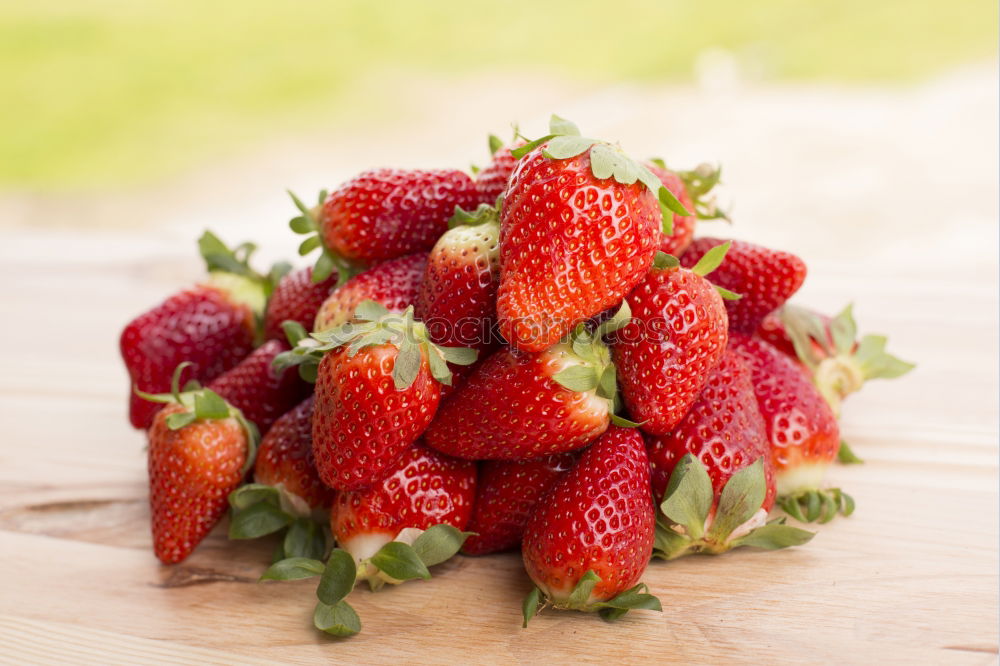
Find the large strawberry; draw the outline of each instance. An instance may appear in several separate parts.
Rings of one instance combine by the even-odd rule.
[[[781,507],[798,519],[829,521],[839,512],[848,515],[853,511],[853,500],[838,489],[821,489],[828,466],[836,459],[840,443],[838,423],[830,406],[794,361],[764,341],[733,332],[729,344],[750,368],[756,397],[766,428],[776,472],[777,490]]]
[[[262,311],[268,288],[267,279],[250,270],[247,261],[254,247],[246,243],[233,252],[208,231],[199,239],[199,247],[209,269],[209,279],[194,287],[178,292],[156,307],[137,317],[127,324],[120,337],[120,351],[130,377],[132,388],[149,393],[161,393],[169,390],[173,370],[184,361],[191,362],[184,369],[183,383],[193,379],[210,381],[235,365],[252,351],[255,342],[256,320]],[[133,391],[130,395],[130,421],[135,428],[144,429],[149,427],[160,405],[144,400]]]
[[[525,568],[537,586],[524,602],[524,624],[537,612],[541,598],[558,608],[600,612],[607,619],[616,619],[631,609],[660,609],[660,603],[638,582],[648,563],[654,542],[655,512],[650,493],[649,463],[642,437],[636,430],[613,427],[584,452],[574,467],[563,475],[537,505],[524,533],[522,551]]]
[[[542,352],[531,353],[505,347],[482,361],[465,383],[452,393],[425,434],[426,445],[450,455],[471,459],[523,460],[581,448],[605,431],[613,418],[616,387],[615,373],[608,350],[599,338],[628,319],[626,310],[591,333],[581,323],[570,342],[561,343]]]
[[[266,339],[286,339],[281,325],[286,321],[293,321],[308,329],[312,329],[318,310],[338,283],[339,277],[336,273],[317,283],[312,281],[313,267],[307,267],[288,273],[279,281],[269,299],[265,315],[264,330]]]
[[[497,308],[500,331],[506,340],[522,351],[538,352],[552,346],[581,322],[617,304],[645,274],[659,245],[663,221],[662,205],[682,214],[689,213],[647,168],[631,160],[614,145],[580,136],[574,124],[554,116],[549,135],[513,151],[520,159],[507,187],[500,214],[500,259],[501,271]]]
[[[489,146],[492,157],[490,164],[477,172],[475,178],[475,184],[480,203],[492,205],[496,202],[497,198],[505,192],[511,174],[517,163],[517,159],[513,156],[511,151],[524,145],[524,140],[517,140],[508,146],[503,145],[502,141],[494,135],[489,136]]]
[[[657,531],[656,555],[670,560],[692,552],[721,553],[738,546],[749,545],[774,549],[802,543],[813,535],[777,522],[766,524],[767,515],[774,504],[776,492],[774,469],[764,423],[759,411],[749,370],[739,355],[729,350],[710,373],[706,384],[688,413],[669,435],[647,438],[654,500],[663,502],[663,513]]]
[[[577,457],[572,452],[533,459],[514,461],[487,461],[481,465],[474,511],[467,529],[474,534],[464,543],[463,552],[470,555],[481,555],[510,549],[519,546],[526,525],[540,499],[563,473],[572,467]]]
[[[680,258],[683,266],[692,267],[712,248],[727,242],[731,244],[726,261],[713,275],[713,282],[741,295],[740,299],[727,302],[726,307],[729,314],[730,330],[751,334],[756,330],[765,316],[783,304],[800,288],[805,279],[807,271],[805,263],[798,257],[790,253],[771,249],[740,240],[726,241],[714,238],[698,238]]]
[[[432,341],[444,345],[468,347],[483,350],[495,345],[493,331],[496,315],[496,292],[499,279],[498,221],[495,207],[482,204],[473,215],[458,209],[452,220],[452,228],[439,239],[430,253],[415,305],[415,316],[427,325]]]
[[[140,394],[142,398],[161,405],[148,432],[148,462],[152,532],[155,554],[163,563],[172,564],[184,560],[220,520],[227,510],[227,496],[234,490],[253,461],[257,437],[256,429],[244,419],[241,413],[209,388],[180,392],[179,383],[184,367],[183,363],[173,373],[171,394]]]
[[[418,253],[387,261],[358,274],[336,288],[322,304],[317,312],[313,328],[314,332],[322,332],[336,327],[348,321],[360,302],[367,300],[375,301],[391,311],[401,312],[415,303],[427,263],[427,254]]]
[[[704,276],[716,268],[725,256],[726,246],[720,246],[690,270],[680,267],[676,259],[668,255],[658,254],[654,265],[626,298],[632,313],[632,321],[614,334],[611,346],[625,403],[631,415],[646,432],[657,435],[668,434],[681,419],[698,396],[711,370],[724,353],[727,341],[727,315],[720,293]]]

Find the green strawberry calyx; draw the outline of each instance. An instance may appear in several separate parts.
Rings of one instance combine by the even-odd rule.
[[[711,194],[714,188],[721,182],[721,166],[704,163],[700,164],[691,170],[671,170],[662,158],[650,158],[650,162],[663,169],[671,171],[679,177],[684,184],[686,191],[693,202],[697,218],[705,220],[720,219],[731,222],[728,212],[718,206],[715,195]]]
[[[593,589],[603,579],[589,568],[576,584],[568,597],[557,601],[549,597],[537,586],[532,589],[522,602],[523,627],[527,627],[530,620],[548,606],[563,610],[573,610],[585,612],[597,612],[601,618],[609,622],[619,619],[631,610],[649,610],[662,611],[661,601],[649,592],[648,585],[641,583],[620,593],[611,599],[600,601],[592,600]]]
[[[766,514],[762,507],[767,491],[762,458],[734,473],[726,483],[716,502],[711,479],[703,463],[688,453],[678,462],[671,475],[658,513],[653,557],[670,560],[692,553],[719,554],[740,546],[748,546],[771,550],[804,544],[815,534],[786,524],[782,518],[766,522]]]
[[[777,503],[781,509],[800,522],[818,522],[822,524],[829,522],[839,514],[848,517],[855,511],[855,501],[850,495],[837,488],[820,489],[816,488],[800,489],[795,492],[778,496]]]
[[[421,368],[423,358],[427,359],[432,376],[440,383],[451,386],[452,374],[447,364],[469,365],[475,362],[478,353],[475,349],[460,347],[442,347],[431,342],[426,325],[414,319],[414,309],[412,305],[402,313],[390,311],[384,306],[372,300],[360,302],[354,312],[352,320],[332,329],[307,335],[302,327],[294,322],[286,322],[283,326],[294,346],[292,350],[279,354],[273,362],[276,370],[298,365],[300,374],[307,381],[315,381],[319,362],[326,352],[346,346],[350,358],[366,347],[390,344],[400,350],[394,362],[392,375],[396,389],[403,390],[412,385]]]
[[[487,224],[499,225],[499,212],[502,202],[502,195],[497,200],[496,204],[492,205],[486,203],[482,203],[473,211],[467,211],[456,205],[454,213],[448,222],[449,230],[459,226],[477,226]]]
[[[273,486],[257,483],[246,483],[230,493],[228,499],[231,509],[228,537],[232,540],[254,539],[285,530],[274,554],[273,561],[296,557],[323,559],[332,547],[333,540],[330,532],[328,511],[320,509],[313,509],[299,496],[286,490],[282,484]]]
[[[311,208],[305,205],[300,198],[290,191],[288,193],[300,214],[289,221],[289,227],[294,233],[305,236],[298,249],[299,256],[305,256],[320,248],[320,253],[313,268],[311,281],[317,284],[327,279],[336,271],[338,276],[337,286],[341,285],[356,274],[362,271],[365,267],[340,255],[323,242],[322,227],[320,215],[328,194],[326,190],[322,190],[319,195],[317,205]]]
[[[720,266],[726,255],[731,245],[731,241],[725,242],[708,250],[690,270],[701,277],[705,277]],[[672,255],[659,251],[654,255],[653,268],[657,270],[671,270],[680,268],[680,261]],[[738,300],[743,296],[710,282],[714,288],[724,300]]]
[[[549,134],[531,141],[511,151],[514,158],[519,159],[529,152],[544,144],[543,155],[552,160],[573,158],[589,150],[591,169],[594,176],[601,180],[613,179],[622,185],[632,185],[638,181],[645,185],[658,199],[662,215],[663,234],[673,235],[673,214],[688,216],[692,215],[649,168],[625,154],[618,146],[602,141],[582,136],[577,126],[572,122],[553,114],[550,120]]]

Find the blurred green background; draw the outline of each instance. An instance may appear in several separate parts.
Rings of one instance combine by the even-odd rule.
[[[957,0],[947,4],[904,0],[775,0],[554,2],[363,2],[257,2],[173,0],[3,0],[0,9],[0,189],[11,191],[84,191],[156,181],[227,154],[237,146],[267,138],[281,128],[303,129],[368,116],[392,98],[391,81],[424,75],[464,77],[484,73],[528,71],[585,82],[690,80],[697,57],[709,47],[723,48],[736,55],[762,80],[906,83],[960,64],[996,56],[997,4],[994,0]],[[467,99],[455,112],[476,114],[476,99]]]

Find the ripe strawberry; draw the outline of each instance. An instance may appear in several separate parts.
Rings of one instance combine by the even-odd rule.
[[[470,555],[482,555],[514,548],[519,545],[526,525],[540,499],[563,473],[572,467],[577,457],[572,452],[528,460],[510,461],[487,461],[481,465],[474,511],[468,529],[474,534],[464,543],[463,552]]]
[[[717,554],[742,545],[776,548],[802,543],[812,537],[810,533],[776,523],[766,524],[767,515],[774,504],[776,492],[775,477],[765,426],[758,407],[749,370],[738,354],[729,350],[709,374],[708,381],[688,413],[669,435],[647,438],[654,500],[663,502],[664,515],[657,530],[656,556],[670,560],[695,551]]]
[[[643,430],[653,435],[664,435],[670,432],[688,411],[706,382],[709,372],[721,358],[727,344],[727,318],[723,301],[716,289],[704,276],[716,268],[725,256],[726,246],[720,246],[691,270],[680,268],[676,259],[662,253],[657,255],[656,263],[627,297],[633,318],[631,322],[616,333],[611,345],[621,384],[622,394],[631,417],[641,422]]]
[[[470,459],[524,460],[581,448],[605,431],[612,419],[615,394],[615,372],[607,349],[599,337],[628,319],[624,312],[591,334],[580,325],[571,343],[561,343],[539,353],[528,353],[505,347],[485,359],[463,385],[452,393],[425,434],[426,445],[450,455]]]
[[[278,340],[269,340],[234,367],[212,381],[208,387],[220,395],[236,408],[242,411],[245,417],[256,425],[261,434],[266,434],[277,418],[301,401],[310,393],[310,386],[293,371],[275,370],[272,366],[273,359],[280,353],[289,349],[288,344]]]
[[[312,329],[317,312],[337,284],[340,277],[335,273],[318,283],[312,281],[313,267],[306,267],[289,273],[280,280],[269,299],[265,316],[264,332],[266,338],[284,340],[285,336],[281,324],[286,321],[295,321],[307,329]]]
[[[663,219],[658,198],[677,212],[689,214],[650,171],[629,158],[613,145],[581,137],[573,124],[553,116],[551,134],[513,151],[513,156],[521,158],[510,179],[500,213],[500,253],[501,275],[497,301],[498,328],[506,340],[522,351],[537,352],[552,346],[581,322],[619,303],[648,270],[659,243]]]
[[[427,263],[427,254],[420,253],[397,258],[375,266],[353,277],[335,289],[323,303],[316,315],[313,330],[318,333],[332,329],[347,322],[358,305],[365,300],[375,301],[391,311],[402,312],[416,301]]]
[[[829,521],[839,511],[848,516],[853,510],[853,500],[838,489],[820,490],[827,468],[836,459],[839,446],[839,428],[833,411],[795,362],[765,342],[736,333],[731,333],[730,346],[750,368],[756,397],[766,428],[776,471],[777,490],[781,507],[798,519]]]
[[[209,279],[203,283],[175,294],[159,305],[134,319],[125,327],[120,338],[120,351],[134,389],[150,393],[161,393],[169,390],[172,372],[180,363],[190,361],[184,370],[183,383],[193,379],[207,382],[233,367],[253,350],[255,337],[255,318],[263,309],[266,286],[265,279],[250,270],[247,263],[252,246],[245,245],[236,251],[231,251],[208,231],[198,242],[210,272]],[[144,400],[133,391],[130,395],[130,420],[134,428],[144,429],[149,427],[160,405]]]
[[[492,156],[492,162],[476,174],[475,185],[478,195],[479,202],[491,205],[495,204],[498,197],[505,192],[510,176],[519,160],[512,155],[511,151],[524,145],[524,140],[518,140],[508,146],[504,146],[499,138],[490,135],[490,148]]]
[[[672,224],[671,233],[663,232],[660,243],[659,250],[669,255],[680,256],[692,241],[695,226],[696,216],[672,213]],[[688,211],[695,211],[694,203],[688,193],[684,182],[679,175],[655,163],[651,163],[646,166]]]
[[[801,363],[817,388],[834,410],[835,415],[839,415],[842,400],[862,387],[865,381],[877,378],[896,378],[916,367],[885,352],[887,339],[880,335],[865,335],[859,342],[857,328],[850,304],[834,318],[797,306],[787,304],[766,317],[757,331],[757,336],[768,342],[787,355]]]
[[[562,476],[538,504],[524,532],[522,551],[525,568],[537,587],[526,600],[524,606],[525,625],[536,612],[542,594],[554,607],[587,611],[601,610],[606,619],[616,618],[633,608],[660,610],[659,600],[646,593],[645,585],[636,585],[650,558],[654,541],[655,511],[650,496],[649,463],[642,437],[636,430],[613,427],[584,452],[574,467]]]
[[[172,394],[160,395],[142,394],[144,399],[166,405],[156,413],[149,431],[148,463],[152,528],[155,555],[165,564],[182,562],[214,527],[226,512],[228,494],[236,488],[253,459],[257,436],[255,429],[243,418],[242,414],[208,388],[180,393],[179,380],[184,368],[183,364],[173,373]]]
[[[496,209],[482,204],[473,215],[458,209],[453,219],[454,226],[440,238],[430,253],[415,305],[415,316],[427,325],[432,340],[438,344],[468,347],[482,350],[494,346],[492,331],[496,316],[496,291],[499,279],[498,223]]]
[[[713,280],[716,284],[740,294],[742,298],[726,303],[730,330],[750,334],[756,330],[765,316],[780,306],[800,288],[806,276],[806,265],[801,259],[790,253],[774,250],[743,241],[733,240],[727,256],[727,260],[713,276]],[[695,240],[681,258],[682,265],[689,267],[695,265],[706,252],[727,241],[713,238],[700,238]]]

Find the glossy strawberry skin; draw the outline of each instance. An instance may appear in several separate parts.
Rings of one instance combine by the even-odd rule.
[[[601,579],[592,592],[591,601],[607,600],[636,584],[644,571],[651,555],[654,538],[655,514],[650,492],[649,463],[642,437],[636,430],[613,427],[586,450],[573,468],[560,477],[539,503],[525,530],[522,551],[525,567],[531,578],[546,595],[557,602],[565,600],[587,570],[593,570]]]
[[[496,343],[493,332],[496,318],[496,292],[499,280],[498,226],[494,223],[486,223],[473,226],[459,226],[450,230],[440,238],[430,254],[415,306],[415,316],[426,324],[432,341],[440,345],[467,347],[483,350],[494,347]]]
[[[380,544],[393,540],[403,528],[426,529],[437,524],[448,524],[461,530],[465,529],[471,517],[475,498],[477,474],[475,463],[451,458],[429,449],[419,443],[409,449],[395,461],[383,479],[368,489],[339,492],[331,510],[331,529],[338,543],[351,553],[358,537],[370,536],[381,537],[374,546],[368,545],[367,550],[375,551]]]
[[[233,367],[254,349],[254,315],[248,306],[234,303],[223,290],[209,285],[200,285],[173,295],[161,304],[131,321],[122,332],[120,339],[120,351],[133,386],[147,393],[169,393],[173,372],[180,363],[187,361],[195,364],[182,372],[181,385],[194,378],[206,383]],[[162,405],[147,401],[130,392],[130,421],[136,429],[147,429]]]
[[[339,278],[335,270],[331,276],[319,283],[312,283],[312,266],[290,272],[280,280],[269,300],[265,316],[265,335],[267,339],[285,340],[286,336],[281,326],[283,322],[290,320],[301,324],[307,331],[312,329],[318,310],[336,285]]]
[[[278,354],[289,349],[287,344],[277,340],[269,340],[255,350],[241,362],[212,381],[208,387],[224,398],[233,406],[241,410],[246,418],[254,423],[262,435],[266,434],[276,419],[302,400],[311,392],[311,388],[299,375],[295,369],[287,369],[279,373],[272,368],[272,362]]]
[[[612,179],[597,180],[591,172],[589,150],[574,158],[553,160],[546,157],[541,146],[521,159],[511,177],[500,215],[500,242],[501,274],[497,305],[500,332],[506,340],[523,351],[541,351],[556,343],[578,323],[620,302],[648,270],[661,238],[661,214],[657,198],[640,182],[625,186]]]
[[[338,490],[358,490],[379,482],[399,458],[421,435],[434,417],[440,398],[440,384],[432,377],[426,355],[422,355],[421,366],[412,386],[397,391],[391,375],[399,351],[394,345],[386,344],[363,348],[352,358],[345,347],[327,353],[320,362],[316,384],[313,420],[313,449],[320,478],[329,486]]]
[[[790,253],[774,250],[743,241],[734,240],[723,262],[709,277],[713,283],[740,294],[741,299],[726,301],[726,309],[729,314],[730,330],[751,334],[757,329],[764,318],[787,301],[801,286],[807,274],[806,265],[800,258]],[[713,238],[700,238],[695,240],[681,257],[681,263],[687,267],[694,266],[704,253],[725,240]]]
[[[355,276],[334,290],[322,304],[316,314],[313,330],[318,332],[330,329],[349,321],[358,304],[365,300],[373,300],[393,311],[402,311],[416,301],[427,264],[427,254],[418,253],[387,261],[371,268]]]
[[[515,168],[518,160],[511,154],[511,150],[524,144],[523,140],[509,146],[503,146],[494,153],[492,161],[476,175],[475,186],[478,194],[479,202],[493,205],[499,196],[505,192],[511,175]]]
[[[475,533],[467,539],[463,547],[463,552],[470,555],[481,555],[515,548],[520,544],[523,533],[537,503],[561,475],[574,465],[576,457],[575,453],[564,453],[535,459],[518,461],[487,461],[481,464],[475,506],[468,530]]]
[[[312,509],[325,509],[332,505],[336,492],[323,483],[317,471],[312,446],[312,426],[313,398],[310,396],[276,420],[260,443],[255,464],[254,475],[257,483],[281,487],[303,499]]]
[[[478,197],[473,181],[465,172],[454,170],[423,170],[375,169],[360,174],[331,193],[323,205],[320,214],[321,233],[326,247],[348,260],[368,263],[390,259],[431,248],[439,236],[447,230],[447,223],[457,205],[469,210],[475,207]]]
[[[674,213],[673,218],[673,233],[670,235],[662,234],[659,250],[679,258],[692,242],[696,220],[694,215],[687,216]],[[645,165],[679,201],[689,211],[695,210],[695,206],[682,179],[676,173],[653,164]]]
[[[733,333],[729,345],[739,354],[751,371],[755,394],[766,428],[778,480],[778,490],[781,495],[789,491],[783,488],[784,478],[797,469],[810,465],[822,468],[833,462],[839,449],[839,427],[831,408],[795,362],[764,341]]]
[[[611,347],[622,394],[633,420],[643,422],[642,429],[650,434],[663,435],[670,432],[693,404],[706,381],[709,373],[723,355],[728,337],[726,312],[721,298],[709,281],[687,269],[674,267],[663,269],[652,268],[626,299],[632,312],[632,321],[614,334]]]
[[[610,417],[607,402],[589,393],[574,392],[556,383],[551,377],[564,367],[566,353],[560,345],[545,352],[532,354],[504,347],[484,360],[462,386],[451,394],[424,435],[427,445],[446,454],[467,459],[523,460],[580,448],[601,434],[608,426]]]
[[[734,473],[759,459],[763,460],[767,492],[762,508],[769,512],[775,501],[775,474],[765,426],[758,407],[749,369],[737,353],[729,349],[716,367],[710,371],[707,382],[690,410],[670,434],[659,436],[647,436],[654,501],[658,504],[663,498],[670,476],[680,459],[690,453],[705,465],[712,482],[716,504],[725,485]]]
[[[165,419],[171,414],[186,410],[181,405],[171,404],[163,407],[155,416],[148,433],[149,440],[148,461],[152,529],[154,552],[162,563],[171,564],[183,561],[223,517],[228,509],[227,497],[242,481],[241,469],[246,460],[248,442],[245,430],[232,418],[215,421],[196,421],[178,430],[169,430]]]

